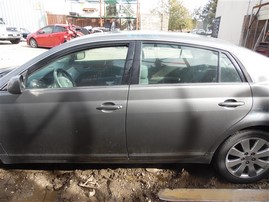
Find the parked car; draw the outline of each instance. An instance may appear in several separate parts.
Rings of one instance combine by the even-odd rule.
[[[8,25],[6,24],[0,19],[0,41],[9,41],[13,44],[18,44],[20,41],[22,35],[21,34],[17,27]]]
[[[243,48],[228,44],[218,40],[189,34],[169,33],[128,32],[115,34],[89,35],[63,44],[45,52],[16,69],[4,75],[0,80],[0,159],[4,164],[24,163],[140,163],[213,163],[220,175],[231,182],[242,183],[250,183],[268,176],[269,162],[269,58]]]
[[[75,30],[78,32],[84,34],[82,35],[86,35],[90,33],[89,32],[86,28],[79,26],[74,26]]]
[[[30,35],[30,31],[24,28],[20,28],[20,31],[22,35],[22,39],[25,40],[26,40],[26,39],[28,35],[29,33]]]
[[[256,49],[256,52],[260,53],[268,57],[269,57],[269,42],[261,42]],[[269,32],[268,35],[269,37]]]
[[[26,39],[27,40],[27,44],[34,48],[38,47],[42,47],[51,48],[59,45],[63,43],[79,36],[80,36],[84,35],[82,33],[76,30],[74,25],[62,24],[56,24],[52,25],[49,25],[42,28],[36,32],[28,35]]]
[[[10,72],[16,68],[18,67],[6,67],[4,68],[0,68],[0,78],[4,76],[6,74]]]
[[[203,29],[193,29],[191,32],[191,33],[201,35],[206,35],[206,31]]]
[[[88,26],[83,27],[88,30],[89,34],[101,33],[105,32],[109,32],[110,31],[109,28],[101,27],[96,27]]]

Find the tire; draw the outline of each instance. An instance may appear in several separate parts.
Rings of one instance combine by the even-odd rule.
[[[29,42],[29,45],[33,48],[37,48],[38,46],[38,45],[35,39],[31,38]]]
[[[215,165],[216,169],[221,176],[227,180],[234,183],[251,183],[260,180],[269,174],[269,134],[265,132],[256,130],[248,130],[237,133],[231,137],[221,145],[216,154],[214,160]]]
[[[20,39],[17,39],[9,41],[13,44],[19,44],[20,43]]]

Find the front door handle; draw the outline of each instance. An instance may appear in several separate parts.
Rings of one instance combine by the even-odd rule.
[[[100,106],[96,108],[96,109],[106,113],[108,113],[112,112],[116,110],[122,109],[123,106],[121,105],[116,105],[115,103],[111,102],[107,102],[105,103],[104,103]]]
[[[245,102],[241,101],[238,101],[234,99],[227,99],[229,100],[225,100],[225,101],[218,104],[219,106],[224,107],[228,107],[233,108],[245,105]]]

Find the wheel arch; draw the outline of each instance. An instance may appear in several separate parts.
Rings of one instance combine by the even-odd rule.
[[[211,154],[210,158],[210,162],[211,164],[214,160],[221,146],[231,137],[243,131],[260,131],[268,133],[269,136],[269,125],[265,124],[260,124],[258,125],[252,125],[247,127],[243,127],[238,129],[231,130],[220,140],[214,144],[209,153]]]
[[[37,46],[35,47],[39,47],[39,45],[37,41],[34,37],[31,37],[29,40],[29,45],[31,46],[30,42],[32,41],[30,40],[34,40]]]
[[[254,127],[248,127],[238,131],[233,135],[226,138],[226,140],[221,143],[215,152],[211,161],[212,164],[215,168],[219,175],[230,182],[237,183],[252,183],[260,180],[267,176],[268,176],[269,170],[268,158],[269,158],[267,150],[269,147],[269,138],[268,127],[260,126]],[[259,153],[260,148],[263,155],[262,157]],[[243,141],[245,146],[241,146]]]

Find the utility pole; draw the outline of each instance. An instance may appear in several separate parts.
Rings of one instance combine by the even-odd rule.
[[[102,12],[102,8],[103,0],[100,0],[100,27],[103,27]]]
[[[163,31],[163,25],[164,11],[164,4],[163,0],[161,0],[161,31]]]
[[[137,30],[141,29],[139,28],[140,22],[140,5],[139,0],[137,0],[137,4],[136,17],[136,30]]]

